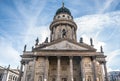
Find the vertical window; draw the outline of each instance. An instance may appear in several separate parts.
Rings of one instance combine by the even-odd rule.
[[[66,35],[66,30],[64,28],[62,31],[62,37],[63,39]]]
[[[52,78],[52,81],[56,81],[55,78]]]
[[[76,78],[74,78],[74,81],[76,81]]]

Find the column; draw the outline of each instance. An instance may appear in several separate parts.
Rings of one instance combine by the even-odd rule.
[[[58,58],[57,61],[57,81],[60,81],[60,66],[61,68],[60,63],[60,57],[56,57]]]
[[[102,75],[100,76],[102,77],[101,80],[104,81],[106,81],[104,79],[104,75],[102,62],[98,62],[100,63],[101,71]]]
[[[70,57],[70,77],[71,81],[73,81],[73,57]]]
[[[21,67],[20,68],[18,81],[21,81],[22,74],[23,66],[23,62],[21,60]]]
[[[105,76],[105,81],[108,81],[107,69],[106,65],[106,61],[102,64],[104,64],[104,68]]]
[[[29,62],[25,61],[24,69],[24,73],[22,81],[26,81],[26,77],[28,77],[26,75],[28,63]]]
[[[83,64],[82,59],[83,57],[81,55],[80,60],[80,76],[81,74],[80,78],[82,79],[79,80],[83,81],[83,77],[84,79],[83,74]]]
[[[36,58],[38,57],[34,57],[33,60],[34,61],[33,64],[33,70],[32,77],[32,81],[34,81],[35,73],[35,68]]]
[[[93,80],[96,81],[97,81],[96,72],[96,68],[95,57],[92,57],[92,61],[93,69],[92,67],[93,73]]]
[[[45,57],[45,72],[44,81],[48,81],[48,57]]]

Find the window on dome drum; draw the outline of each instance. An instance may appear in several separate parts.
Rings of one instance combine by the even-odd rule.
[[[62,37],[63,39],[66,35],[66,30],[64,28],[62,31]]]
[[[65,15],[62,16],[65,17]]]
[[[60,16],[57,17],[60,18]]]

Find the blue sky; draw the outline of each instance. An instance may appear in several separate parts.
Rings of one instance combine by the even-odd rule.
[[[11,65],[11,67],[16,68],[19,64],[19,62],[21,59],[19,55],[21,55],[23,50],[24,45],[27,44],[27,50],[31,50],[31,48],[35,43],[35,39],[38,37],[41,43],[45,40],[46,37],[49,37],[49,26],[52,21],[56,11],[62,6],[62,0],[0,0],[0,65],[5,66]],[[68,0],[64,0],[65,6],[66,7],[70,10],[78,27],[77,34],[77,36],[78,42],[80,37],[83,37],[84,41],[84,42],[89,44],[89,39],[92,37],[94,41],[94,47],[98,49],[98,52],[100,49],[98,48],[102,45],[103,46],[105,55],[107,55],[107,63],[108,71],[116,70],[120,70],[120,64],[119,66],[120,58],[120,1],[118,0]]]

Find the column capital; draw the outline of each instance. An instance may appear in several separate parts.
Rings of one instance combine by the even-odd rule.
[[[84,57],[85,56],[80,56],[80,59],[83,59]]]
[[[62,58],[60,57],[62,56],[57,56],[58,59]]]
[[[45,57],[47,60],[49,56],[45,56]]]
[[[92,61],[96,59],[96,56],[91,56]]]
[[[104,61],[103,64],[106,64],[107,62],[108,61]]]
[[[22,59],[20,62],[22,65],[25,64],[25,63]]]
[[[24,65],[29,63],[30,62],[25,60],[23,61],[23,60],[19,62]]]
[[[73,56],[69,56],[70,59],[73,59]]]

